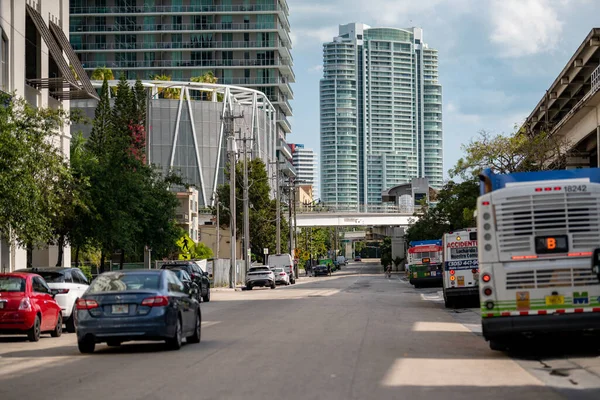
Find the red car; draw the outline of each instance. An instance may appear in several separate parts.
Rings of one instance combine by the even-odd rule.
[[[52,337],[59,337],[62,333],[63,320],[60,307],[54,299],[54,294],[42,277],[32,273],[2,273],[0,277],[0,334],[27,334],[29,341],[38,341],[42,332],[50,332]]]

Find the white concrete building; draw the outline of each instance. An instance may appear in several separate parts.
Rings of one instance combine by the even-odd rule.
[[[318,169],[318,163],[317,156],[313,149],[305,148],[303,144],[290,144],[292,152],[293,165],[296,170],[296,182],[300,185],[310,185],[312,188],[312,199],[319,199]]]
[[[381,205],[381,191],[426,176],[433,187],[440,188],[443,182],[442,95],[442,87],[438,80],[438,53],[424,42],[422,29],[373,28],[358,22],[339,26],[339,35],[323,46],[323,78],[320,83],[321,161],[321,197],[325,204],[357,209],[361,206]]]
[[[69,109],[69,98],[87,98],[97,96],[77,57],[68,43],[69,15],[69,0],[0,0],[0,88],[6,92],[14,92],[35,107],[48,107]],[[59,250],[53,245],[49,249],[28,251],[11,245],[11,239],[3,238],[0,242],[0,271],[10,271],[26,267],[28,263],[34,266],[56,265]],[[55,141],[68,158],[71,135],[69,126],[65,125]],[[66,247],[61,264],[70,266],[70,249]],[[76,74],[72,73],[71,66]],[[76,75],[82,79],[77,80]]]

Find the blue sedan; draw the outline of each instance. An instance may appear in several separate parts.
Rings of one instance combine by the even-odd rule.
[[[142,340],[165,341],[169,349],[179,350],[184,336],[188,343],[199,343],[201,336],[201,315],[200,304],[195,298],[197,294],[194,289],[186,291],[183,284],[171,270],[129,270],[103,273],[96,278],[82,297],[77,301],[76,328],[79,351],[83,353],[93,353],[96,344],[105,342],[110,346],[117,346],[126,341]]]

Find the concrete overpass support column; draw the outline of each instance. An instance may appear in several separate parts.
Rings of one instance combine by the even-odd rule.
[[[344,252],[344,256],[347,260],[348,259],[352,257],[352,241],[348,241],[346,242],[345,243]]]

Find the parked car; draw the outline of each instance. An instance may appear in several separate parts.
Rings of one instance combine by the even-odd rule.
[[[0,273],[0,334],[26,334],[31,342],[39,341],[41,333],[50,332],[52,337],[58,337],[62,335],[63,321],[60,307],[54,299],[54,294],[43,278],[37,274],[29,273]]]
[[[254,266],[249,269],[246,278],[246,288],[251,291],[253,287],[261,286],[259,287],[269,287],[272,289],[276,289],[275,275],[271,270],[269,266]]]
[[[210,301],[210,280],[207,272],[204,271],[196,262],[192,261],[179,261],[177,262],[171,262],[163,265],[160,269],[182,269],[186,270],[191,277],[193,281],[197,284],[200,289],[200,295],[205,303]]]
[[[89,283],[87,278],[80,269],[76,268],[50,267],[35,267],[33,268],[18,270],[15,272],[28,272],[35,273],[43,277],[47,284],[56,294],[55,299],[61,309],[62,317],[66,327],[66,331],[71,333],[75,332],[75,320],[74,322],[76,300],[80,298],[89,287]]]
[[[296,278],[294,268],[294,263],[292,258],[290,254],[277,254],[268,256],[268,263],[271,268],[278,267],[283,268],[285,272],[289,275],[289,279],[291,284],[295,284],[295,280]]]
[[[188,273],[183,269],[170,269],[178,278],[184,285],[185,289],[188,293],[193,289],[196,293],[196,301],[201,302],[200,290],[198,286],[192,279]]]
[[[289,275],[285,272],[283,268],[279,267],[275,267],[277,268],[271,268],[275,278],[275,283],[277,284],[281,284],[290,285],[290,280]]]
[[[325,275],[329,275],[329,271],[327,265],[325,264],[317,264],[312,267],[313,276]]]
[[[77,301],[77,337],[79,350],[83,353],[93,353],[96,344],[105,342],[110,346],[118,346],[127,341],[146,340],[165,341],[169,349],[177,350],[182,346],[182,337],[187,337],[187,343],[199,343],[201,336],[201,310],[194,291],[186,292],[183,284],[171,270],[123,270],[103,273],[94,280],[85,294]]]
[[[354,261],[360,262],[361,261],[361,257],[359,256],[355,256]]]

